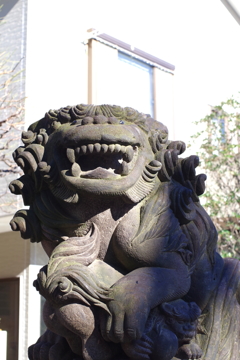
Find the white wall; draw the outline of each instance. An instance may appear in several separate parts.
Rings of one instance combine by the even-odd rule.
[[[82,28],[85,28],[81,20],[81,14],[78,1],[70,1],[70,4],[62,1],[42,1],[28,0],[28,7],[27,47],[26,62],[26,120],[27,126],[43,117],[49,109],[57,109],[64,106],[87,102],[87,57],[85,51],[85,47],[82,42],[84,40]]]
[[[157,120],[165,124],[168,128],[171,140],[175,138],[174,119],[174,91],[175,75],[162,71],[160,69],[154,68],[155,92],[155,112]]]
[[[0,278],[10,278],[15,277],[21,273],[29,264],[30,250],[30,242],[27,240],[22,240],[18,232],[6,232],[0,234],[0,245],[1,249],[0,254]]]
[[[118,66],[118,54],[117,50],[109,46],[107,46],[97,41],[92,40],[90,44],[89,55],[89,83],[92,83],[89,87],[88,99],[89,103],[92,103],[96,105],[107,104],[117,104],[115,93],[116,88],[115,73]]]

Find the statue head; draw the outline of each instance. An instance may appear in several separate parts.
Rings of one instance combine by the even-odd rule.
[[[165,316],[167,326],[170,328],[173,333],[175,333],[179,340],[187,343],[196,335],[198,319],[201,314],[201,311],[197,304],[193,302],[186,302],[180,299],[167,303],[164,303],[160,306]]]
[[[97,201],[107,203],[108,199],[112,199],[133,205],[138,203],[152,193],[159,186],[162,181],[170,181],[180,154],[185,150],[185,144],[180,141],[169,141],[166,126],[147,115],[128,107],[124,108],[117,106],[103,105],[99,106],[89,105],[78,105],[49,111],[42,119],[32,124],[22,135],[23,146],[18,147],[13,154],[15,162],[22,168],[24,175],[18,179],[11,182],[10,189],[12,193],[22,195],[25,206],[30,204],[30,210],[21,210],[16,213],[11,224],[13,230],[20,230],[23,238],[30,238],[34,241],[41,241],[41,235],[40,223],[48,227],[60,228],[67,227],[66,223],[75,225],[84,220],[74,217],[77,208],[68,206]]]
[[[44,118],[32,124],[27,131],[22,133],[22,140],[25,146],[17,149],[14,154],[15,161],[23,170],[26,178],[21,178],[21,185],[18,180],[11,183],[10,188],[13,193],[22,193],[26,205],[31,203],[29,196],[29,186],[36,192],[47,185],[55,197],[68,202],[78,203],[80,195],[88,194],[119,195],[127,198],[134,202],[138,202],[148,194],[153,188],[156,180],[156,176],[162,165],[159,161],[155,159],[155,155],[159,150],[168,145],[168,130],[163,124],[154,120],[148,115],[142,114],[131,108],[124,108],[106,105],[99,106],[87,105],[79,105],[71,107],[66,107],[56,111],[49,111]]]

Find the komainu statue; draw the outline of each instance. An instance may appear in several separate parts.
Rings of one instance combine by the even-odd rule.
[[[12,217],[11,226],[14,231],[20,231],[22,238],[41,243],[49,258],[48,264],[42,268],[34,283],[37,291],[46,299],[43,316],[48,330],[29,349],[29,360],[164,360],[179,359],[240,360],[240,324],[239,261],[231,259],[223,260],[216,250],[217,232],[210,218],[201,205],[198,196],[204,192],[205,174],[196,175],[195,170],[199,163],[198,156],[180,157],[186,148],[183,142],[169,140],[167,126],[131,108],[112,106],[77,105],[49,111],[42,119],[34,123],[22,135],[23,146],[19,147],[13,154],[15,161],[24,170],[24,175],[10,184],[11,193],[22,195],[25,205],[29,205],[29,210],[20,210]]]

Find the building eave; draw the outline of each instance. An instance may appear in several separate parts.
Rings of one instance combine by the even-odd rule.
[[[240,7],[236,0],[221,0],[221,1],[230,13],[238,23],[240,26]]]
[[[142,59],[154,66],[164,69],[172,73],[175,69],[175,66],[161,59],[142,50],[137,48],[130,45],[105,33],[100,33],[96,30],[94,29],[90,29],[89,31],[88,29],[89,35],[89,39],[94,39],[105,43],[116,48],[120,51],[126,52],[126,53],[135,57],[138,58]]]

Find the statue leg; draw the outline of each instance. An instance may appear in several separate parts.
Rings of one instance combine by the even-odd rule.
[[[29,347],[28,352],[28,358],[31,360],[74,360],[83,360],[83,356],[78,356],[73,352],[65,338],[52,332],[51,330],[46,330],[44,334],[39,338],[37,342]],[[79,343],[79,337],[78,340]]]
[[[82,356],[84,360],[111,360],[117,351],[118,346],[109,343],[104,340],[101,335],[97,325],[98,320],[96,314],[95,315],[90,307],[78,304],[67,304],[55,310],[47,301],[44,307],[44,320],[48,328],[54,332],[64,337],[67,341],[72,351],[76,354]]]
[[[155,360],[170,360],[174,357],[177,352],[178,348],[178,339],[176,335],[171,331],[165,328],[160,332],[161,333],[154,336],[153,335],[154,348],[153,346],[152,359]]]

